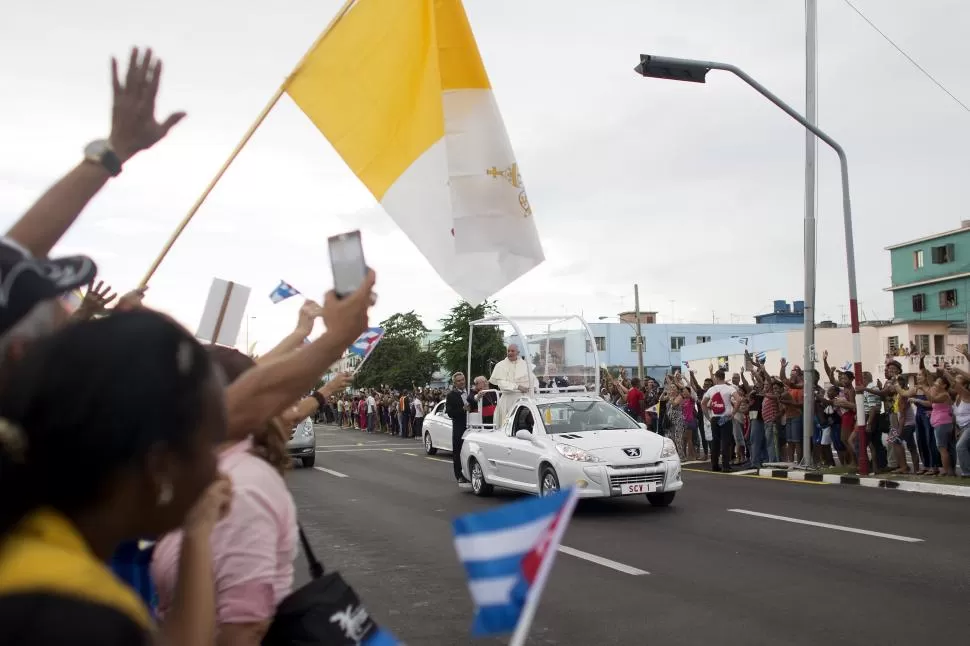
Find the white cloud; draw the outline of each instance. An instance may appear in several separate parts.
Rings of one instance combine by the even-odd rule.
[[[497,0],[465,3],[530,191],[548,261],[497,295],[504,310],[527,313],[583,310],[590,319],[632,306],[632,282],[640,283],[642,307],[706,322],[714,309],[723,322],[761,312],[773,298],[799,298],[802,290],[803,131],[737,79],[713,72],[705,86],[642,79],[631,71],[641,52],[724,60],[738,64],[796,107],[803,105],[803,3],[759,0],[612,1],[600,4],[565,0]],[[293,0],[280,7],[252,0],[197,2],[171,0],[161,13],[119,0],[72,3],[39,0],[10,7],[0,28],[0,76],[10,89],[0,110],[0,225],[6,225],[78,158],[83,144],[106,133],[109,119],[108,57],[134,44],[151,44],[166,62],[159,111],[186,109],[190,117],[155,149],[138,157],[90,206],[58,251],[86,251],[98,261],[104,278],[122,290],[132,287],[278,85],[339,6],[335,0]],[[457,300],[297,108],[285,96],[197,214],[153,280],[149,301],[194,328],[213,275],[252,286],[250,334],[269,344],[295,322],[297,300],[273,307],[265,297],[282,277],[314,296],[330,287],[326,237],[343,230],[362,228],[367,258],[380,275],[377,320],[401,309],[416,309],[431,325]],[[887,244],[956,226],[970,195],[965,151],[970,143],[967,115],[907,63],[842,3],[819,3],[819,113],[821,125],[847,148],[850,161],[860,295],[867,310],[889,316]],[[963,31],[970,9],[954,1],[859,0],[859,6],[965,101],[970,85],[962,69]],[[838,317],[846,297],[839,177],[834,155],[820,148],[818,313]]]

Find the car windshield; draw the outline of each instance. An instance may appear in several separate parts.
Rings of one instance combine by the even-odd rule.
[[[578,400],[577,401],[559,402],[538,405],[538,409],[548,434],[554,434],[613,429],[636,429],[640,426],[630,417],[614,406],[602,401]]]

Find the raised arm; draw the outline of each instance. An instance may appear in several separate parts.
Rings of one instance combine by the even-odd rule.
[[[363,285],[353,295],[340,299],[331,291],[326,296],[323,313],[327,331],[315,341],[276,360],[260,364],[245,373],[226,389],[226,402],[230,437],[237,437],[259,426],[280,413],[312,388],[331,365],[338,360],[349,345],[368,327],[368,310],[375,298],[372,292],[375,280],[375,272],[369,271]]]
[[[823,368],[830,381],[830,383],[834,384],[838,384],[838,381],[836,377],[835,370],[829,365],[828,360],[828,350],[823,350]]]
[[[257,363],[264,363],[275,360],[301,347],[311,332],[316,318],[322,316],[322,308],[315,302],[307,299],[301,307],[298,314],[298,320],[294,330],[270,351],[258,359]]]
[[[99,152],[87,151],[85,159],[45,192],[7,232],[5,236],[25,247],[34,257],[45,257],[78,217],[88,203],[112,177],[111,166],[119,173],[121,166],[137,153],[151,147],[166,135],[170,129],[184,117],[184,113],[171,114],[162,124],[156,121],[154,114],[162,67],[161,60],[153,59],[151,49],[146,50],[143,57],[135,47],[131,52],[128,69],[124,84],[119,79],[117,61],[112,58],[113,104],[111,130],[106,149]]]

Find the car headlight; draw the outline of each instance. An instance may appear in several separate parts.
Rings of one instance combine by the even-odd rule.
[[[661,459],[668,458],[677,455],[676,445],[672,439],[664,437],[664,444],[660,456]]]
[[[558,452],[564,457],[570,460],[585,462],[600,462],[604,461],[600,458],[579,448],[566,444],[557,443],[555,446]]]

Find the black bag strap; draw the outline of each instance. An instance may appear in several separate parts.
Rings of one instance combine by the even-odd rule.
[[[302,524],[298,523],[298,529],[299,537],[305,553],[309,566],[311,577],[315,579],[322,577],[325,571],[323,565],[316,557],[306,536],[302,527]]]

